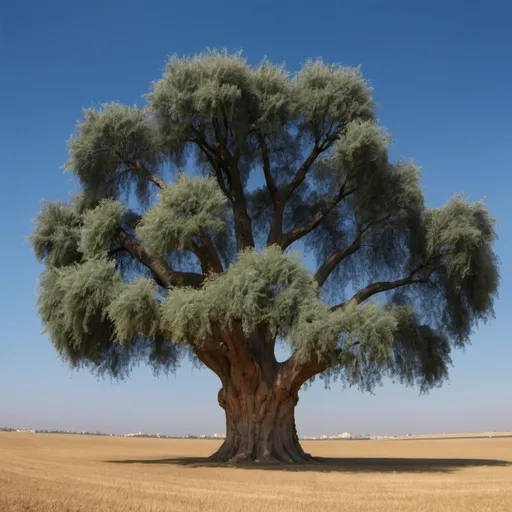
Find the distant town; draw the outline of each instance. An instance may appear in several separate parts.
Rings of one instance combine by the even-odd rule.
[[[149,433],[140,431],[135,433],[107,433],[99,431],[90,432],[86,431],[58,430],[21,429],[4,427],[0,427],[0,431],[9,432],[39,433],[50,434],[90,435],[99,436],[126,437],[160,438],[177,439],[224,439],[226,435],[217,433],[211,434],[192,435],[180,436],[175,436],[159,433]],[[338,434],[314,436],[300,436],[300,440],[328,440],[381,439],[399,437],[405,436],[374,436],[370,434],[360,435],[353,435],[347,432]]]
[[[112,433],[97,431],[92,432],[86,431],[60,430],[20,429],[21,428],[0,427],[0,432],[8,432],[29,433],[82,435],[99,436],[124,437],[153,438],[176,439],[207,439],[212,440],[225,438],[225,434],[203,434],[197,435],[175,436],[159,433],[150,433],[141,431],[133,433]],[[347,432],[338,434],[314,436],[298,436],[302,440],[306,440],[310,441],[319,440],[371,440],[394,439],[401,439],[414,436],[412,434],[396,435],[388,435],[390,436],[368,434],[360,435],[354,435]],[[482,435],[484,433],[474,433],[474,436],[467,432],[464,436],[470,435],[471,437],[511,437],[512,431],[510,432],[502,432],[491,435],[494,433],[489,433]],[[414,437],[428,436],[437,435],[441,436],[450,435],[450,433],[426,434],[415,434]]]
[[[159,433],[150,433],[141,431],[133,433],[112,433],[97,431],[92,432],[86,431],[60,430],[22,429],[18,428],[0,427],[0,431],[9,432],[39,433],[52,434],[88,435],[100,436],[131,437],[159,438],[180,439],[224,439],[226,435],[217,433],[211,434],[190,435],[182,436],[175,436]],[[341,434],[314,436],[302,436],[301,439],[308,440],[365,439],[376,437],[369,434],[365,435],[358,435],[354,436],[346,432]]]

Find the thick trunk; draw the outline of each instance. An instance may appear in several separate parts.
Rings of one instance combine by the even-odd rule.
[[[264,464],[275,463],[297,463],[315,460],[303,451],[297,435],[294,413],[300,387],[312,374],[303,371],[301,361],[292,357],[285,363],[277,363],[274,353],[274,339],[262,326],[246,337],[241,324],[235,322],[227,332],[214,325],[214,333],[220,342],[213,342],[200,348],[196,347],[196,354],[205,365],[217,374],[223,386],[219,392],[218,398],[219,404],[225,411],[226,419],[226,439],[218,451],[210,459],[225,462],[230,461],[238,463],[253,462]]]
[[[272,389],[266,389],[260,385],[255,393],[241,393],[236,391],[232,385],[222,389],[219,393],[219,403],[225,409],[226,417],[226,439],[218,451],[211,458],[212,460],[237,462],[235,463],[252,462],[265,464],[290,463],[296,463],[312,461],[312,457],[303,451],[298,438],[295,425],[294,411],[298,398],[297,393],[285,395]]]

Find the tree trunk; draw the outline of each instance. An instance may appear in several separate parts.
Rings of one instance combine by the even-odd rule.
[[[224,461],[230,461],[238,463],[251,462],[266,464],[291,463],[301,463],[314,460],[310,455],[305,453],[300,445],[296,430],[294,412],[298,397],[298,393],[287,394],[275,389],[266,389],[260,382],[255,393],[246,393],[238,391],[231,384],[221,389],[219,393],[219,404],[225,409],[226,417],[226,439],[218,451],[211,456],[211,460]]]

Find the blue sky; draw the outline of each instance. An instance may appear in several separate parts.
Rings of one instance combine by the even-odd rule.
[[[411,157],[422,167],[426,199],[430,206],[441,206],[453,193],[464,192],[473,200],[484,198],[493,215],[499,219],[497,251],[501,259],[502,284],[494,321],[475,332],[472,345],[464,352],[456,352],[450,382],[423,398],[415,390],[387,383],[372,396],[334,386],[327,392],[319,382],[303,393],[297,409],[298,434],[305,435],[343,431],[385,433],[498,430],[512,430],[510,311],[511,304],[512,230],[507,215],[510,210],[510,150],[512,139],[512,84],[510,19],[512,8],[507,2],[413,1],[295,1],[290,9],[282,2],[116,0],[79,2],[22,0],[0,4],[0,120],[1,162],[0,210],[2,243],[0,253],[0,425],[27,427],[127,431],[142,430],[180,434],[224,431],[224,417],[216,401],[219,385],[212,373],[194,370],[185,361],[177,376],[155,378],[147,368],[136,369],[128,383],[112,384],[83,372],[73,373],[60,363],[36,316],[37,279],[40,269],[25,238],[42,200],[67,199],[74,183],[61,170],[67,156],[65,144],[83,107],[108,101],[140,104],[150,82],[158,78],[169,54],[194,54],[210,46],[242,50],[252,64],[267,56],[271,61],[285,62],[292,71],[307,59],[322,56],[324,60],[359,66],[374,87],[381,123],[389,129],[394,138],[393,155]]]

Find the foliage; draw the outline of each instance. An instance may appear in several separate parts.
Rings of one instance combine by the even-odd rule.
[[[159,331],[159,304],[156,297],[156,285],[153,280],[145,278],[138,278],[134,282],[124,285],[118,295],[111,300],[107,309],[108,316],[112,322],[115,328],[115,336],[121,343],[128,344],[140,337],[155,337]]]
[[[44,272],[40,284],[39,303],[39,313],[53,344],[60,353],[74,362],[83,357],[92,359],[101,358],[102,344],[109,342],[111,326],[106,321],[106,308],[121,281],[115,271],[115,263],[104,260],[89,260],[82,264],[53,269],[51,268]]]
[[[417,386],[423,394],[433,387],[439,386],[448,375],[448,367],[451,362],[450,355],[450,346],[448,338],[436,332],[427,325],[422,325],[412,307],[408,306],[388,306],[380,308],[372,304],[354,309],[355,314],[348,329],[352,340],[356,339],[357,346],[353,352],[341,354],[341,362],[327,377],[338,377],[350,385],[354,385],[369,391],[382,382],[382,377],[396,378],[402,383]]]
[[[110,248],[112,240],[121,223],[125,210],[124,204],[120,201],[108,199],[103,199],[96,208],[86,211],[82,217],[81,239],[80,248],[81,252],[88,258],[92,258],[106,254]]]
[[[84,109],[82,122],[78,123],[76,136],[70,139],[68,146],[70,157],[66,165],[78,178],[83,187],[84,197],[88,204],[94,204],[98,199],[119,197],[122,192],[136,191],[140,199],[147,201],[149,196],[148,172],[159,173],[159,152],[157,136],[146,111],[135,107],[128,107],[114,103],[105,104],[99,112],[93,108]],[[140,167],[134,164],[139,161]]]
[[[297,367],[320,365],[314,372],[371,390],[385,375],[426,391],[447,378],[451,348],[466,345],[476,324],[491,317],[499,283],[498,262],[494,251],[495,223],[482,202],[472,203],[457,195],[441,208],[426,208],[417,165],[411,162],[389,160],[390,135],[378,124],[371,90],[359,70],[310,60],[295,75],[265,60],[257,66],[249,66],[241,54],[212,51],[190,58],[173,57],[147,97],[146,108],[108,104],[86,111],[70,141],[67,167],[79,180],[83,193],[68,203],[44,203],[30,239],[37,258],[47,266],[40,283],[39,313],[57,351],[74,365],[84,364],[119,377],[141,359],[160,369],[173,369],[186,351],[200,355],[222,334],[238,332],[238,344],[256,344],[254,333],[266,333],[260,343],[273,347],[277,338],[290,345]],[[313,256],[317,270],[312,274],[292,252],[302,247]],[[126,203],[136,203],[137,214]]]
[[[228,211],[225,207],[226,200],[214,179],[191,179],[183,174],[176,182],[160,193],[159,202],[146,213],[137,227],[137,234],[151,252],[162,254],[169,250],[177,250],[182,251],[190,249],[192,241],[199,240],[203,233],[219,234],[224,230]]]
[[[41,276],[38,304],[39,314],[54,346],[61,356],[73,366],[87,366],[117,378],[122,378],[136,361],[141,359],[161,370],[175,369],[181,350],[156,336],[158,324],[158,307],[154,295],[154,284],[142,278],[125,285],[116,271],[115,262],[104,259],[90,259],[79,265],[73,265],[61,268],[49,268]]]
[[[286,337],[306,313],[307,308],[317,308],[319,293],[318,288],[311,275],[294,257],[284,255],[279,248],[272,246],[258,253],[251,249],[241,253],[238,261],[232,264],[225,273],[209,278],[200,290],[186,289],[174,289],[168,295],[162,306],[162,320],[166,329],[171,332],[174,339],[194,344],[212,336],[211,326],[219,324],[226,328],[236,321],[241,321],[245,332],[251,332],[259,325],[266,325],[274,336]]]
[[[48,267],[60,267],[72,264],[79,260],[81,256],[79,251],[82,204],[80,197],[74,199],[68,204],[57,202],[43,202],[42,208],[35,220],[36,227],[29,238],[38,259],[45,262]]]

